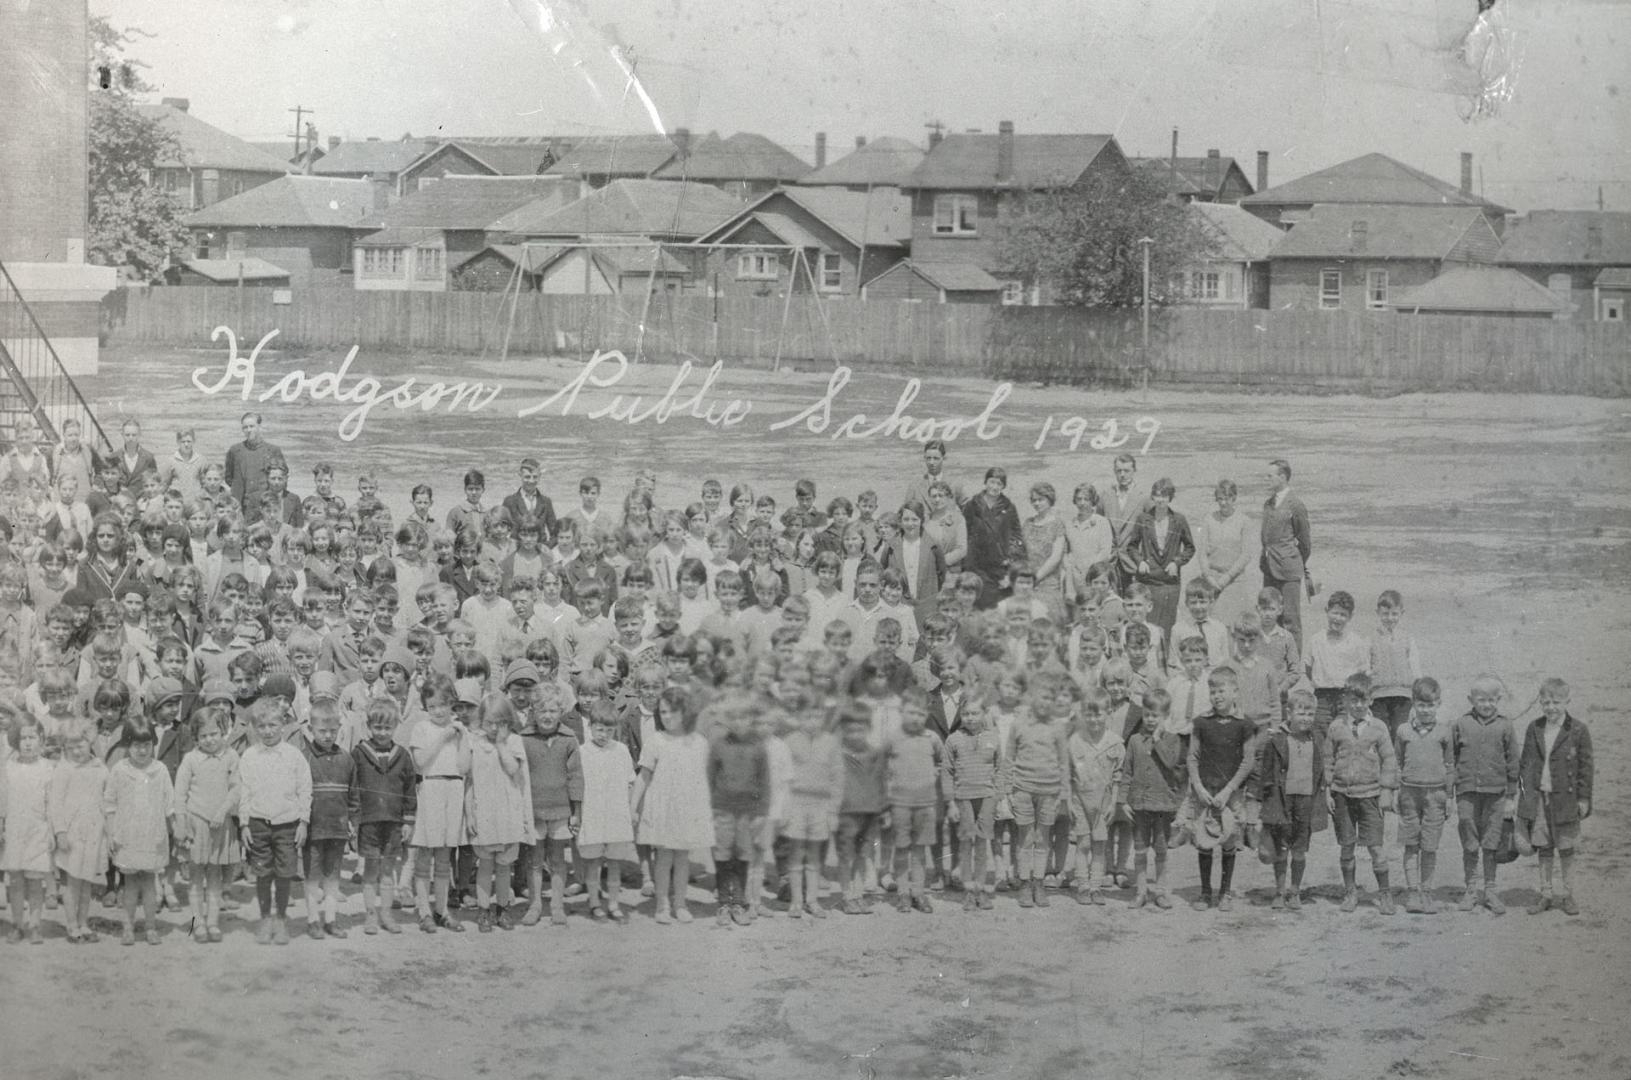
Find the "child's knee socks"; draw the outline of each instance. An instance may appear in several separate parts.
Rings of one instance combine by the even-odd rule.
[[[1403,854],[1403,869],[1405,885],[1407,890],[1417,888],[1417,876],[1415,872],[1416,861],[1420,853],[1420,849],[1416,847],[1405,847]]]
[[[1436,852],[1423,850],[1420,855],[1419,887],[1424,890],[1430,890],[1436,864]]]
[[[1290,863],[1291,888],[1300,890],[1306,867],[1306,856],[1292,855]]]
[[[1554,861],[1552,849],[1539,849],[1538,854],[1540,892],[1545,896],[1550,896],[1553,891],[1553,875]]]
[[[284,877],[278,877],[273,880],[274,902],[276,915],[279,919],[286,917],[288,904],[290,896],[292,879]]]
[[[1481,852],[1483,869],[1483,876],[1486,888],[1495,885],[1497,864],[1495,851],[1486,849]]]
[[[1467,889],[1471,890],[1477,888],[1480,853],[1478,848],[1472,848],[1463,850],[1464,878]]]
[[[273,897],[273,879],[268,876],[263,876],[256,879],[256,892],[258,905],[262,918],[270,917],[272,913]]]
[[[1208,897],[1212,895],[1211,876],[1214,858],[1212,850],[1198,852],[1198,863],[1202,895]]]
[[[1220,894],[1230,893],[1236,858],[1235,851],[1226,851],[1222,852],[1219,890]]]

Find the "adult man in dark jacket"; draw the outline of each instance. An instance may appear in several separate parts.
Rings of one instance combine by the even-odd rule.
[[[1311,531],[1306,507],[1290,489],[1291,467],[1283,458],[1270,461],[1268,477],[1271,493],[1265,503],[1261,526],[1261,549],[1260,566],[1265,588],[1276,588],[1282,595],[1287,629],[1297,641],[1300,652],[1302,645],[1301,599],[1307,560],[1311,552]]]

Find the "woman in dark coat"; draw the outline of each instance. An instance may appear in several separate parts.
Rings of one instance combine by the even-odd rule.
[[[968,500],[963,508],[968,530],[968,551],[962,569],[977,573],[982,579],[982,591],[976,605],[981,610],[991,608],[1010,592],[1010,570],[1025,561],[1025,548],[1020,520],[1016,508],[1004,493],[1008,476],[1001,467],[991,467],[986,473],[982,493]]]
[[[1176,490],[1170,479],[1161,478],[1153,484],[1150,504],[1136,521],[1126,556],[1133,567],[1134,580],[1147,586],[1152,594],[1152,612],[1150,618],[1169,638],[1175,621],[1180,592],[1181,569],[1194,557],[1196,549],[1187,520],[1170,507]]]
[[[910,499],[899,510],[900,532],[884,550],[881,562],[883,568],[898,568],[906,578],[907,599],[912,603],[919,633],[927,618],[938,611],[939,592],[943,584],[946,570],[942,552],[922,530],[928,510],[921,501]],[[916,543],[917,558],[914,576],[906,555],[908,547]]]
[[[126,585],[139,579],[136,563],[127,557],[126,535],[122,520],[114,513],[105,513],[94,519],[89,546],[89,554],[79,568],[77,588],[93,602],[105,599],[119,599],[119,592]]]

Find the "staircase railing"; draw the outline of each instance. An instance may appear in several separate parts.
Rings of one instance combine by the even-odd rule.
[[[99,454],[111,453],[114,447],[74,380],[67,372],[29,304],[24,300],[3,262],[0,262],[0,370],[9,386],[0,383],[0,435],[9,443],[15,436],[17,425],[25,415],[34,420],[46,442],[60,443],[63,424],[71,419],[79,423],[83,442]]]

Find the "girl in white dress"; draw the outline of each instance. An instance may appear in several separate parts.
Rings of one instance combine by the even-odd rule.
[[[433,674],[421,688],[421,703],[428,716],[415,724],[409,740],[409,749],[421,779],[412,837],[414,885],[421,931],[432,934],[438,927],[458,933],[465,929],[446,912],[451,880],[453,850],[467,842],[464,808],[465,779],[471,772],[470,731],[453,713],[457,695],[451,679]],[[431,896],[434,869],[434,905]]]
[[[109,850],[114,865],[123,875],[122,899],[126,917],[121,942],[125,945],[135,945],[134,926],[137,906],[140,901],[145,915],[145,938],[149,945],[159,945],[156,873],[168,866],[171,841],[171,820],[174,811],[173,786],[167,767],[155,760],[156,741],[153,729],[145,724],[128,723],[122,743],[128,755],[112,767],[104,793],[103,806]]]
[[[55,766],[42,756],[45,735],[38,721],[31,716],[23,716],[14,723],[8,736],[13,752],[3,765],[3,801],[0,806],[3,823],[0,827],[0,869],[7,874],[7,893],[13,921],[10,937],[13,942],[22,942],[26,932],[31,943],[43,944],[40,923],[43,911],[46,881],[52,872],[54,836],[49,810],[49,793]]]
[[[99,936],[87,925],[92,892],[106,871],[108,859],[102,805],[109,770],[94,753],[89,733],[79,732],[66,739],[63,760],[57,764],[51,786],[49,811],[55,836],[55,863],[64,876],[64,917],[69,943],[94,942]]]
[[[239,756],[225,741],[229,715],[221,706],[208,706],[194,716],[196,746],[182,759],[175,780],[175,800],[179,822],[179,838],[186,846],[186,858],[191,867],[191,892],[195,912],[193,934],[198,943],[219,943],[222,939],[219,923],[224,878],[241,859],[239,832],[229,815],[240,802]]]
[[[677,686],[664,690],[658,710],[659,728],[643,751],[632,799],[638,818],[637,836],[640,843],[656,848],[655,871],[656,922],[662,924],[693,921],[686,903],[690,852],[712,848],[714,840],[712,812],[707,775],[709,744],[696,730],[698,715],[687,691]]]
[[[605,701],[592,707],[589,728],[590,741],[581,747],[580,758],[585,784],[578,841],[580,854],[587,864],[588,897],[593,919],[623,922],[626,917],[619,906],[620,862],[636,859],[630,797],[637,778],[629,748],[616,737],[621,722],[615,708]],[[602,891],[602,870],[606,880]]]
[[[476,857],[476,890],[479,912],[478,930],[488,933],[492,928],[511,929],[507,911],[512,901],[512,869],[522,844],[534,842],[530,775],[515,710],[505,693],[494,693],[481,699],[477,734],[469,739],[470,766],[465,799],[465,815]],[[460,680],[461,693],[469,680]]]

